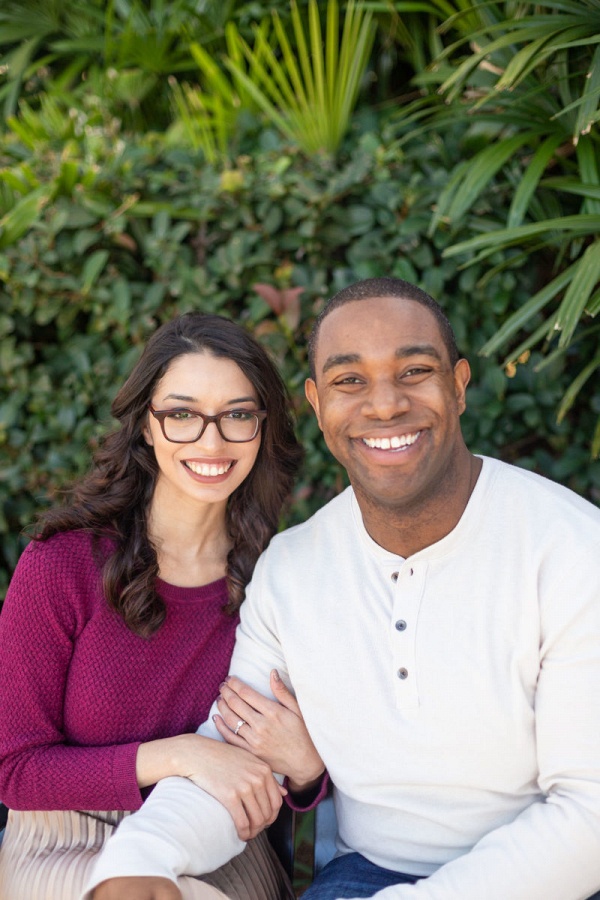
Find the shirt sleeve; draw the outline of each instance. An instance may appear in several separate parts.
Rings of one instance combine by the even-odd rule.
[[[0,671],[0,797],[9,808],[20,810],[85,809],[92,810],[128,810],[140,808],[142,800],[135,776],[135,762],[139,742],[101,747],[68,746],[63,730],[63,709],[69,666],[81,616],[72,599],[73,585],[57,577],[58,543],[51,540],[42,544],[32,544],[24,551],[15,571],[0,617],[0,645],[2,656]]]
[[[199,875],[213,871],[241,852],[246,845],[238,837],[231,816],[221,804],[188,779],[178,777],[161,780],[140,810],[124,820],[101,852],[84,892],[84,900],[88,900],[94,888],[109,878],[143,875],[160,876],[175,881],[180,874]],[[278,640],[260,586],[264,555],[257,564],[254,575],[241,608],[230,672],[270,699],[275,699],[270,688],[270,670],[277,668],[282,679],[289,685],[289,680]],[[197,730],[204,736],[222,740],[211,717],[219,710],[214,703],[207,721]]]
[[[471,851],[441,867],[436,873],[414,884],[388,887],[374,895],[379,900],[544,900],[584,900],[600,889],[600,594],[598,574],[599,548],[594,548],[575,563],[555,589],[540,602],[542,641],[540,652],[540,669],[535,700],[536,730],[540,788],[545,800],[533,803],[514,820],[484,836]]]

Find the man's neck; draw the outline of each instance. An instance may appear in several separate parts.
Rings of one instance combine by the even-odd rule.
[[[390,552],[406,558],[439,541],[455,528],[463,514],[481,471],[483,461],[467,451],[468,456],[458,470],[447,473],[442,483],[432,495],[414,499],[404,505],[386,505],[377,503],[361,491],[359,485],[353,486],[367,532],[374,541]]]

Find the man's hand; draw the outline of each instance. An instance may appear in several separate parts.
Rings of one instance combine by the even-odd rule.
[[[148,877],[137,876],[133,877],[113,878],[101,883],[94,891],[92,896],[93,900],[182,900],[182,895],[178,887],[168,879],[157,877]]]
[[[222,685],[218,707],[222,717],[215,716],[215,724],[222,737],[230,744],[249,751],[269,765],[273,771],[288,776],[291,790],[297,792],[308,789],[317,783],[325,767],[308,733],[297,701],[274,669],[271,673],[271,688],[275,697],[275,701],[266,698],[237,678],[232,676]],[[235,728],[241,720],[244,724],[238,727],[236,735]]]

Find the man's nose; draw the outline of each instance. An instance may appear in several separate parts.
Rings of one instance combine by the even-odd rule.
[[[373,384],[363,404],[363,414],[384,420],[391,419],[406,412],[410,406],[408,395],[401,385],[387,380]]]

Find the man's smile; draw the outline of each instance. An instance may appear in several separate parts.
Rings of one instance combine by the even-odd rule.
[[[360,440],[367,446],[373,449],[390,450],[395,451],[402,450],[416,442],[421,434],[421,430],[411,433],[407,433],[400,435],[394,435],[390,437],[362,437]]]

